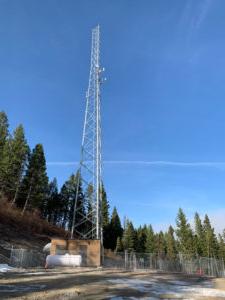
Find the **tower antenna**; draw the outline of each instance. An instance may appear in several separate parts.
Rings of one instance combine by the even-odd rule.
[[[100,89],[102,81],[102,73],[104,69],[100,67],[100,29],[99,25],[92,29],[91,63],[87,93],[86,94],[86,105],[82,141],[80,162],[77,177],[77,189],[73,217],[71,234],[71,238],[86,239],[98,239],[102,241],[102,215],[101,211],[102,203],[102,183],[101,144],[101,113],[100,108],[101,98]],[[83,191],[83,205],[80,205],[80,196],[79,192],[81,184]]]

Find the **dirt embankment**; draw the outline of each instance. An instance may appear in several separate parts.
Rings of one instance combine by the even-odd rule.
[[[63,229],[53,225],[42,219],[36,214],[28,212],[22,215],[20,210],[11,206],[7,201],[0,201],[0,254],[7,255],[7,251],[12,247],[17,248],[31,249],[33,250],[42,251],[43,247],[46,243],[50,242],[51,237],[60,237],[65,238],[68,233]]]

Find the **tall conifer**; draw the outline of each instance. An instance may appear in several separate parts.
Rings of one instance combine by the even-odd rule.
[[[156,249],[155,239],[155,235],[153,229],[151,225],[149,225],[146,230],[146,236],[145,251],[149,253],[155,253]]]
[[[205,241],[206,241],[204,254],[208,257],[217,257],[218,253],[218,244],[216,236],[214,232],[214,228],[212,228],[208,215],[206,214],[204,219],[203,228],[205,237]]]
[[[166,242],[166,247],[167,257],[172,260],[176,258],[177,252],[177,248],[176,241],[174,235],[174,230],[172,226],[169,226],[168,232],[167,232],[165,236]]]
[[[182,209],[180,208],[178,212],[176,223],[177,223],[177,226],[176,235],[177,233],[179,252],[181,252],[183,254],[189,255],[193,255],[194,253],[194,246],[193,233],[185,215]]]
[[[123,233],[123,227],[122,229],[120,218],[117,211],[116,207],[114,207],[111,218],[109,226],[110,230],[109,228],[110,235],[110,239],[108,242],[107,248],[109,248],[113,250],[116,248],[116,244],[117,240],[118,237],[122,237]]]
[[[124,249],[127,250],[131,251],[135,250],[135,236],[136,236],[134,227],[131,221],[127,220],[126,223],[126,225],[123,233],[123,237],[122,241]]]
[[[48,179],[46,169],[46,164],[44,152],[42,144],[37,144],[33,150],[31,155],[29,161],[28,167],[24,178],[22,184],[20,192],[20,196],[18,200],[18,204],[23,207],[23,212],[28,209],[37,209],[42,212],[47,195],[48,189]]]
[[[8,129],[9,127],[8,120],[7,116],[5,112],[1,111],[0,114],[0,196],[2,196],[4,194],[7,183],[6,179],[7,177],[7,172],[9,165],[9,153],[10,149],[8,141],[9,137],[9,133]]]

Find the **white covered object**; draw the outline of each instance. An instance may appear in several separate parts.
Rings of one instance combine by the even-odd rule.
[[[43,252],[50,252],[51,247],[51,243],[49,243],[45,245],[43,249]]]
[[[73,266],[71,267],[81,266],[82,260],[82,259],[81,255],[74,255],[66,254],[64,255],[48,255],[46,258],[46,263],[47,267],[54,266]]]
[[[0,273],[7,272],[14,269],[15,268],[11,267],[7,264],[0,264]]]

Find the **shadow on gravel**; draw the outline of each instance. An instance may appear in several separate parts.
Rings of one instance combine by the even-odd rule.
[[[45,299],[40,295],[44,292],[46,296],[51,292],[57,295],[57,291],[69,289],[74,289],[74,293],[71,298],[68,291],[68,296],[59,298],[55,296],[46,299],[64,299],[64,300],[76,298],[75,296],[79,294],[77,291],[83,287],[87,292],[82,294],[82,299],[110,299],[116,297],[123,297],[127,298],[134,297],[138,298],[147,297],[155,297],[154,286],[170,286],[172,291],[173,286],[187,281],[189,285],[197,286],[205,282],[210,282],[211,279],[194,276],[187,276],[180,274],[133,272],[121,271],[117,272],[108,270],[84,270],[72,272],[64,269],[60,270],[49,270],[48,271],[40,270],[38,272],[12,273],[6,273],[3,278],[0,278],[0,299],[5,299],[9,298],[14,299],[23,299],[23,297],[27,299],[33,299],[28,296],[32,293],[36,292],[36,299]],[[175,288],[177,295],[178,295],[183,291]]]

